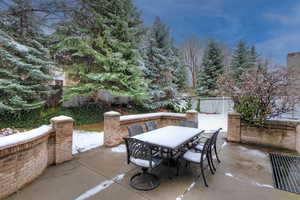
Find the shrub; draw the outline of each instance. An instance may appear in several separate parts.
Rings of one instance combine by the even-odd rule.
[[[241,114],[242,120],[243,120],[251,124],[259,125],[263,125],[267,119],[278,117],[282,114],[287,113],[293,110],[299,101],[299,94],[294,90],[295,82],[290,80],[288,71],[282,69],[270,72],[266,70],[266,68],[257,67],[244,72],[241,77],[242,81],[238,81],[228,74],[223,75],[218,81],[219,89],[231,97],[234,103],[234,109]]]
[[[198,111],[200,114],[201,111],[201,107],[200,109],[201,102],[199,98],[197,102],[196,111]]]

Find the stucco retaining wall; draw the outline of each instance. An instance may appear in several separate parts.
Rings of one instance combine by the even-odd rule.
[[[127,127],[136,124],[141,124],[145,132],[146,131],[145,122],[150,121],[155,121],[159,128],[162,127],[172,125],[179,125],[181,121],[185,120],[189,120],[194,121],[198,124],[198,112],[193,110],[186,113],[187,114],[169,113],[163,112],[157,113],[153,113],[133,115],[121,116],[121,114],[117,112],[113,111],[108,112],[104,114],[104,144],[108,147],[119,145],[123,142],[123,138],[129,136]]]
[[[0,200],[15,192],[31,182],[41,174],[45,170],[48,165],[57,164],[72,159],[72,148],[67,147],[61,148],[62,145],[72,143],[73,123],[73,119],[68,117],[61,116],[61,117],[52,119],[52,126],[45,126],[26,132],[0,138]],[[60,153],[63,149],[65,153]]]
[[[300,153],[300,122],[286,121],[270,120],[266,122],[266,123],[263,127],[259,127],[247,124],[241,121],[240,115],[237,113],[230,113],[228,116],[228,129],[227,140],[233,142],[238,142],[252,144],[256,144],[260,145],[273,147],[287,149],[294,151],[298,151]]]

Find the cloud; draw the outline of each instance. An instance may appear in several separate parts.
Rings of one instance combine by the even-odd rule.
[[[261,52],[268,58],[269,58],[275,62],[281,64],[286,64],[286,58],[287,54],[292,52],[296,52],[300,50],[300,39],[299,41],[300,30],[298,33],[294,33],[286,34],[279,35],[272,38],[263,42],[256,44],[257,49]]]
[[[270,12],[264,15],[264,18],[268,21],[275,22],[272,29],[268,30],[268,35],[270,37],[262,42],[256,44],[257,48],[267,57],[278,63],[286,65],[286,58],[288,53],[300,51],[300,38],[299,40],[300,32],[299,26],[300,24],[300,4],[298,1],[296,4],[292,4],[288,10],[284,13],[278,13]]]
[[[279,13],[268,13],[263,16],[268,20],[275,22],[279,22],[284,25],[300,25],[300,3],[293,5],[289,12],[283,13],[285,14]]]

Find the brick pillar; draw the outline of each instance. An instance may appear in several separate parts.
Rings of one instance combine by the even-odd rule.
[[[55,136],[54,163],[57,164],[61,163],[65,161],[71,160],[73,156],[72,155],[72,142],[73,128],[73,124],[74,120],[70,117],[64,116],[59,116],[51,119],[51,123],[53,128],[55,131]]]
[[[241,122],[241,115],[239,113],[233,112],[228,114],[228,127],[227,140],[231,142],[241,142],[241,132],[240,128]]]
[[[296,128],[296,150],[300,155],[300,124],[299,122]]]
[[[193,121],[197,123],[197,128],[199,126],[198,117],[198,112],[195,110],[190,110],[186,112],[186,116],[187,120],[189,120]]]
[[[104,142],[105,146],[110,147],[115,146],[119,144],[123,141],[123,139],[120,135],[120,118],[121,114],[117,112],[113,111],[108,112],[104,113]]]

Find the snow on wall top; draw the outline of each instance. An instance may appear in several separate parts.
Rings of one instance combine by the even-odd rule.
[[[44,125],[40,127],[26,132],[23,132],[7,136],[3,137],[0,138],[0,149],[4,147],[7,147],[21,142],[25,142],[35,138],[43,135],[47,133],[51,130],[52,130],[52,127],[48,125]]]
[[[149,113],[145,114],[129,115],[121,116],[120,119],[121,121],[130,120],[140,119],[144,118],[155,117],[167,116],[174,117],[185,117],[186,115],[187,114],[173,113],[163,112],[160,112],[156,113]]]
[[[74,120],[70,117],[66,116],[57,116],[59,117],[55,117],[51,118],[51,121],[72,121]]]

